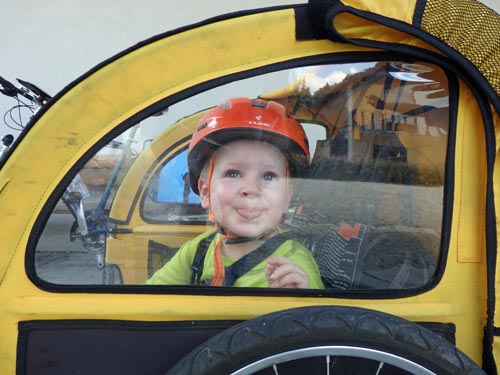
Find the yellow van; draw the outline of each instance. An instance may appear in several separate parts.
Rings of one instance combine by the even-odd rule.
[[[498,185],[496,127],[500,125],[500,15],[475,0],[311,1],[307,4],[256,10],[225,15],[153,37],[111,58],[76,80],[41,108],[0,164],[0,373],[24,375],[73,374],[296,374],[416,374],[420,375],[497,374],[496,360],[500,354],[500,330],[497,315],[497,193]],[[314,257],[324,289],[313,289],[198,285],[194,283],[152,286],[147,281],[188,242],[215,226],[190,184],[187,159],[189,140],[206,112],[236,96],[280,103],[303,126],[309,143],[310,163],[306,177],[290,178],[294,193],[279,232],[302,244]]]

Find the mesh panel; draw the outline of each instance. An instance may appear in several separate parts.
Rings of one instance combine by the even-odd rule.
[[[474,64],[490,83],[496,92],[500,95],[500,16],[492,10],[475,0],[428,0],[425,9],[421,25],[422,29],[445,42],[459,52]]]

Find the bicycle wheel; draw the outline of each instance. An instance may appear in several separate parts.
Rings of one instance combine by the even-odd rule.
[[[123,285],[123,281],[122,277],[121,272],[118,266],[113,264],[105,264],[102,275],[103,285]]]
[[[213,375],[232,374],[236,375],[261,374],[288,375],[300,374],[317,375],[327,374],[344,375],[370,374],[377,375],[455,375],[459,374],[476,375],[486,375],[477,365],[453,345],[436,334],[416,324],[394,316],[375,311],[352,307],[332,306],[313,306],[280,311],[259,317],[239,324],[213,337],[192,351],[168,371],[166,375]]]

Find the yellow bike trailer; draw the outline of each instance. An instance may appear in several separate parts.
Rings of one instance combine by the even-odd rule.
[[[497,227],[498,194],[497,129],[500,125],[500,15],[475,0],[311,1],[306,4],[268,8],[229,14],[158,35],[104,61],[53,97],[31,120],[0,165],[0,373],[5,374],[301,374],[307,371],[312,374],[497,374],[500,340],[498,316]],[[204,112],[234,96],[280,102],[304,126],[312,152],[308,176],[291,181],[294,192],[282,231],[304,245],[315,258],[325,289],[290,289],[194,285],[151,285],[146,281],[178,252],[181,246],[213,226],[197,195],[190,190],[187,168],[187,146]]]

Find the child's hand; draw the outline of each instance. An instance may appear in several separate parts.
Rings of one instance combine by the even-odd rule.
[[[307,274],[301,268],[288,258],[280,256],[270,256],[267,261],[267,265],[265,269],[265,273],[271,288],[309,288],[309,282]]]

